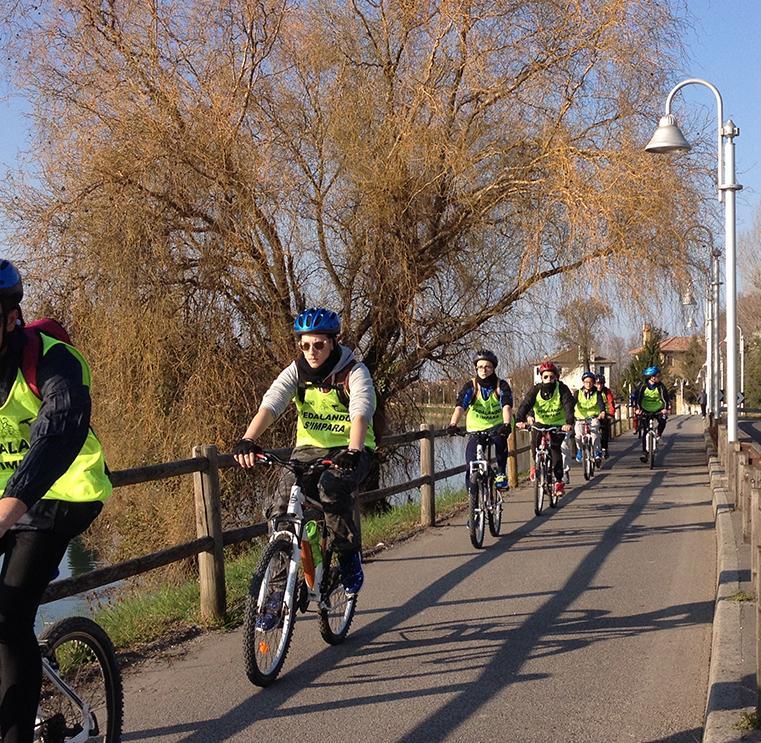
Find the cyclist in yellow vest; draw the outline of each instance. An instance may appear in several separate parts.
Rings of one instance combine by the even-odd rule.
[[[347,594],[357,594],[363,582],[360,533],[354,514],[354,493],[372,468],[376,444],[372,421],[376,404],[374,387],[368,368],[355,359],[353,350],[337,342],[341,327],[339,315],[325,308],[310,308],[299,314],[294,321],[294,331],[298,337],[300,352],[296,360],[283,370],[264,395],[260,406],[242,438],[234,447],[233,453],[240,466],[253,467],[262,449],[257,442],[263,433],[293,402],[297,410],[296,443],[290,458],[303,462],[323,458],[332,459],[338,467],[323,471],[316,481],[303,483],[307,494],[319,498],[325,509],[325,517],[333,547],[338,555],[342,581]],[[266,515],[270,519],[286,513],[293,475],[286,473],[274,503]],[[269,622],[267,613],[257,621]]]
[[[40,352],[34,359],[38,397],[21,371],[25,345],[32,343],[24,330],[20,304],[24,294],[20,274],[10,261],[0,259],[0,496],[0,552],[4,556],[0,575],[0,738],[6,742],[32,743],[41,685],[41,659],[34,629],[36,613],[45,588],[54,577],[71,539],[85,530],[97,516],[112,489],[100,444],[90,428],[90,369],[76,348],[39,332]]]
[[[591,419],[590,428],[593,440],[592,444],[596,467],[602,467],[602,454],[600,442],[601,438],[600,425],[606,414],[605,410],[606,404],[603,395],[594,387],[595,379],[594,373],[588,370],[582,373],[582,388],[576,391],[574,395],[575,434],[576,448],[576,462],[582,462],[582,451],[581,444],[585,419]]]
[[[567,433],[572,430],[574,421],[574,400],[570,389],[564,383],[559,381],[559,370],[554,363],[548,361],[542,363],[539,368],[541,381],[530,389],[520,406],[516,415],[516,427],[521,429],[529,425],[540,427],[559,427],[562,431],[551,435],[551,454],[555,484],[555,492],[561,497],[565,491],[563,454],[562,449]],[[541,432],[535,429],[531,437],[533,463],[537,444]],[[535,475],[534,467],[532,463],[532,480]]]
[[[501,490],[508,490],[508,480],[505,472],[508,453],[507,437],[510,433],[513,401],[512,390],[508,382],[498,378],[495,372],[498,362],[496,355],[492,351],[484,349],[477,352],[473,360],[477,375],[467,382],[460,391],[447,431],[452,436],[459,431],[458,424],[462,416],[466,415],[466,432],[473,433],[484,431],[492,431],[491,439],[494,449],[497,468],[495,487]],[[477,437],[470,435],[466,447],[466,459],[468,466],[466,473],[466,487],[472,487],[468,475],[470,462],[475,460],[477,451]]]
[[[639,417],[638,430],[642,432],[647,430],[650,418],[656,417],[658,424],[657,435],[659,441],[665,429],[668,415],[671,411],[671,405],[669,392],[661,380],[661,372],[659,367],[651,366],[644,369],[643,374],[646,380],[637,387],[632,397],[635,410],[635,415]],[[642,444],[642,453],[640,460],[645,464],[648,460],[645,435],[641,436]]]

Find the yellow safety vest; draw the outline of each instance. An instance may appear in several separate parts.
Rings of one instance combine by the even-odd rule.
[[[328,449],[348,446],[351,423],[348,408],[341,400],[336,389],[310,386],[303,389],[303,395],[296,395],[295,402],[298,412],[296,440],[296,447],[309,446]],[[376,443],[372,421],[370,421],[364,444],[369,449],[376,449]]]
[[[553,394],[549,399],[545,400],[541,395],[540,389],[537,392],[534,404],[534,416],[537,422],[546,426],[563,426],[566,422],[566,416],[561,402],[560,383],[556,382]]]
[[[0,494],[4,493],[8,481],[30,448],[30,430],[38,416],[42,402],[32,391],[19,368],[7,400],[0,409]],[[66,472],[55,482],[42,498],[74,502],[106,501],[112,491],[112,485],[106,471],[103,449],[91,428],[81,450]],[[43,356],[53,347],[59,343],[66,346],[78,360],[82,367],[83,382],[89,389],[91,382],[89,365],[80,352],[68,344],[41,333]]]
[[[577,401],[574,410],[575,420],[582,420],[589,418],[597,417],[600,413],[598,402],[598,392],[592,389],[592,394],[587,398],[584,389],[579,389],[577,397]]]
[[[475,432],[490,429],[503,422],[502,407],[500,403],[499,379],[495,388],[485,401],[483,398],[477,380],[473,378],[474,396],[467,410],[466,417],[466,432]]]

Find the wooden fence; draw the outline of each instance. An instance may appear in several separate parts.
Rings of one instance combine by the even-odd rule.
[[[197,538],[188,542],[77,576],[55,581],[46,590],[42,603],[46,603],[124,580],[193,556],[198,556],[201,615],[207,620],[220,621],[226,613],[224,547],[267,534],[267,524],[263,522],[228,530],[222,530],[220,470],[238,466],[231,455],[219,453],[215,445],[194,446],[192,458],[113,472],[112,479],[115,488],[119,488],[178,476],[193,475]],[[409,481],[361,493],[358,500],[363,504],[418,488],[420,493],[421,525],[427,527],[435,523],[435,483],[466,472],[466,464],[462,464],[439,471],[435,471],[435,439],[446,435],[446,429],[436,429],[430,424],[421,424],[420,430],[384,437],[382,445],[385,449],[419,442],[419,476]],[[529,438],[525,431],[512,431],[509,441],[508,474],[511,487],[517,487],[520,473],[527,473],[531,462]],[[618,406],[611,436],[619,435],[629,427],[628,413],[624,418]],[[281,455],[289,451],[279,450]]]

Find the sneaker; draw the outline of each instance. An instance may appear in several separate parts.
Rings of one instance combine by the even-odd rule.
[[[339,557],[339,566],[342,584],[348,597],[356,595],[362,586],[364,579],[364,575],[361,560],[361,554],[358,552],[353,552],[348,554],[344,554]]]
[[[263,611],[256,619],[255,626],[257,631],[267,632],[283,625],[283,618],[281,610],[284,595],[284,591],[275,591],[266,599]]]
[[[555,493],[557,497],[562,497],[565,492],[565,483],[561,481],[562,482],[556,482],[554,486]]]
[[[640,457],[640,461],[643,463],[647,463],[648,461],[648,455],[645,451]]]
[[[578,449],[575,458],[576,462],[581,463],[582,461],[583,455],[581,449]]]
[[[609,456],[608,450],[607,449],[603,449],[603,458],[607,460]]]
[[[495,485],[496,489],[501,490],[508,490],[509,488],[508,479],[506,475],[497,475],[495,479]]]
[[[597,460],[602,459],[602,450],[596,450],[595,453],[594,458]]]
[[[531,466],[529,476],[530,474],[530,481],[533,482],[536,480],[536,468],[535,466]]]

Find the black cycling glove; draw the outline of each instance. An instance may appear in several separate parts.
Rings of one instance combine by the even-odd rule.
[[[500,435],[506,438],[510,435],[512,429],[511,424],[507,423],[501,425],[497,430],[498,435]]]
[[[361,451],[354,449],[345,449],[336,454],[332,459],[332,460],[337,467],[347,470],[353,470],[358,465],[361,455]]]
[[[263,448],[253,441],[245,438],[240,440],[233,446],[232,453],[234,456],[249,454],[259,455],[263,453]]]
[[[447,435],[452,436],[457,435],[460,431],[459,427],[455,425],[448,425],[446,429]]]

